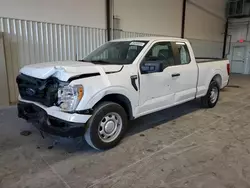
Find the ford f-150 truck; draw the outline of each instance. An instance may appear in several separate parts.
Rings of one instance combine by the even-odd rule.
[[[213,108],[216,104],[219,97],[220,90],[228,84],[230,68],[228,60],[210,60],[206,58],[196,60],[191,46],[188,40],[176,38],[168,38],[150,37],[148,38],[138,38],[114,40],[106,43],[95,50],[82,60],[76,61],[68,61],[34,64],[23,67],[16,79],[20,93],[18,107],[18,113],[19,117],[31,122],[43,133],[72,138],[84,136],[88,144],[96,149],[103,150],[109,149],[117,145],[126,132],[128,121],[136,118],[199,98],[201,99],[201,103],[204,107]]]

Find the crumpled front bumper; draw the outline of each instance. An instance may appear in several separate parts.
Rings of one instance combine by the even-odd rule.
[[[41,131],[49,134],[64,137],[76,138],[84,135],[86,128],[85,123],[78,123],[66,121],[50,115],[42,108],[32,103],[19,102],[17,106],[18,110],[18,117],[26,120],[31,123],[37,128]]]

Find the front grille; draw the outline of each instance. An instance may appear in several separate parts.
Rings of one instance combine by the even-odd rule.
[[[57,94],[60,83],[60,82],[57,78],[51,77],[47,79],[40,79],[32,77],[23,74],[19,74],[21,75],[18,75],[16,80],[18,85],[20,95],[23,99],[31,101],[38,102],[44,105],[49,107],[54,105],[57,101]]]

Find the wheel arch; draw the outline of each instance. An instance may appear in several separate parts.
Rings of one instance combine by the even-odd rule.
[[[210,83],[213,81],[216,81],[220,88],[222,87],[222,76],[220,74],[216,74],[216,76],[215,74]]]
[[[95,104],[93,108],[94,108],[99,104],[103,102],[107,102],[107,101],[116,103],[122,106],[126,112],[128,116],[128,119],[134,119],[133,113],[132,106],[130,101],[125,95],[117,93],[111,93],[113,94],[108,94],[104,96]]]

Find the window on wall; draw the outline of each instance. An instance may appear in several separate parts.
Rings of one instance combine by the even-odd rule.
[[[245,0],[229,0],[227,6],[227,11],[228,17],[231,17],[243,15],[244,13]]]
[[[171,42],[159,42],[155,44],[154,44],[150,50],[149,50],[144,59],[144,61],[152,61],[150,62],[157,61],[162,61],[165,68],[166,67],[173,65],[174,65],[175,61],[174,60],[174,56],[172,48]]]
[[[188,48],[186,44],[186,43],[181,42],[177,42],[176,45],[177,46],[180,58],[180,64],[182,65],[189,64],[191,60]]]

